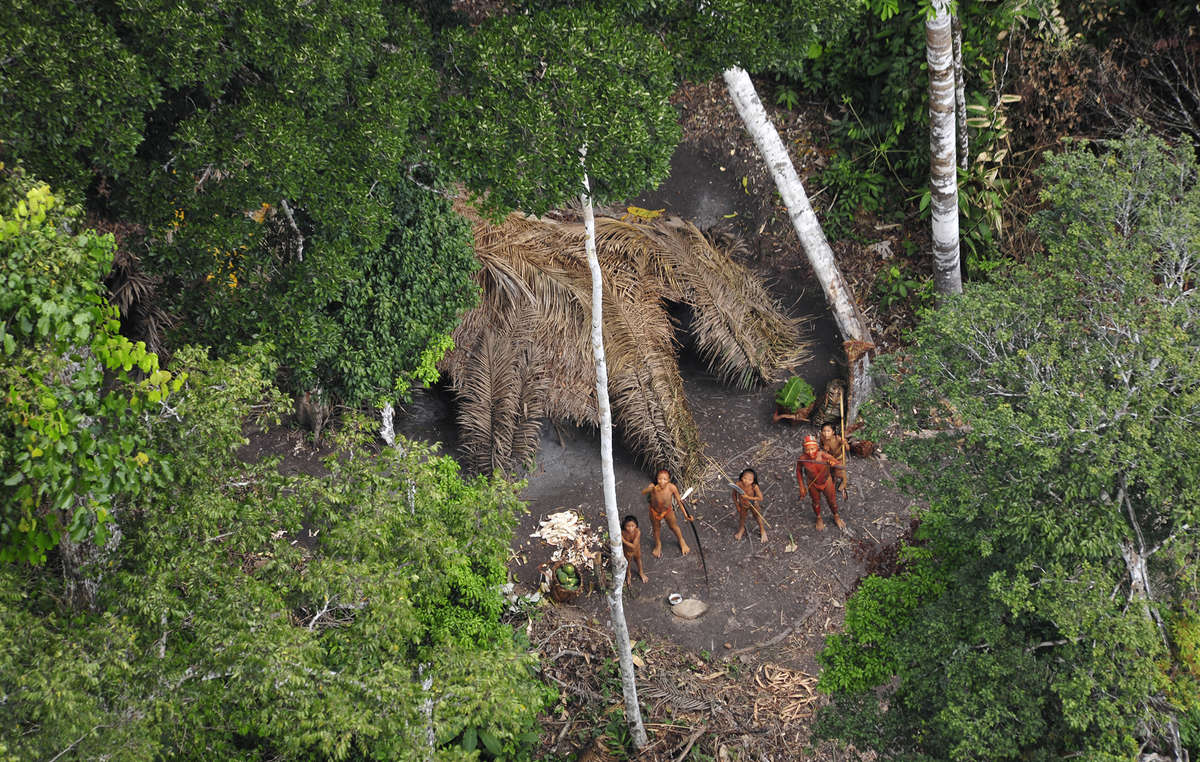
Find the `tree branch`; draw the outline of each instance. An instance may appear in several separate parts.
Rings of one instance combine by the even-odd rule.
[[[291,228],[298,238],[297,261],[303,261],[303,254],[305,239],[296,222],[291,208],[286,198],[282,198],[280,204],[281,208]]]

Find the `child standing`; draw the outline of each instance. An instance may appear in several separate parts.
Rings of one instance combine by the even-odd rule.
[[[742,471],[732,493],[734,505],[739,515],[738,529],[735,535],[735,540],[740,540],[744,536],[747,511],[753,512],[759,526],[761,543],[767,542],[767,536],[761,512],[762,491],[757,481],[757,475],[753,469],[747,468]]]
[[[661,522],[665,519],[669,528],[674,532],[680,544],[682,555],[687,555],[690,551],[676,520],[672,501],[677,500],[685,520],[691,520],[678,489],[671,481],[669,472],[665,469],[660,469],[656,475],[656,482],[649,485],[642,490],[642,494],[649,494],[649,511],[651,519],[654,544],[652,555],[657,558],[661,557],[662,549],[660,532]]]
[[[641,551],[641,534],[637,518],[631,514],[622,519],[622,543],[627,562],[626,584],[630,584],[633,567],[635,561],[640,579],[643,584],[648,582],[648,578],[643,571]]]
[[[831,424],[826,424],[821,427],[820,440],[820,448],[839,462],[841,466],[833,466],[832,470],[835,481],[835,486],[840,486],[844,498],[848,495],[848,480],[845,466],[846,462],[847,449],[844,439],[836,434]]]

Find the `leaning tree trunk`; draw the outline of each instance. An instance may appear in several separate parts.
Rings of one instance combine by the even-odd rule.
[[[837,266],[832,252],[784,145],[768,116],[746,71],[737,66],[724,71],[724,76],[732,100],[771,173],[808,259],[821,285],[844,340],[859,343],[860,351],[849,352],[851,389],[848,417],[853,422],[860,406],[872,392],[869,371],[869,352],[860,350],[869,348],[872,343],[870,332],[852,297],[849,287]]]
[[[627,563],[623,550],[621,531],[615,488],[615,476],[612,452],[612,417],[608,391],[608,378],[603,337],[603,321],[602,310],[603,282],[595,242],[595,223],[586,168],[586,145],[579,150],[584,164],[582,202],[586,235],[585,247],[592,284],[591,340],[596,373],[596,387],[600,424],[602,483],[610,543],[613,580],[607,595],[613,627],[625,704],[625,713],[635,748],[643,749],[648,741],[639,707],[629,632],[623,609],[623,589]]]
[[[960,17],[956,14],[951,16],[952,26],[952,37],[955,83],[955,98],[956,124],[958,144],[958,165],[961,170],[967,171],[969,159],[969,140],[967,132],[965,94],[965,79],[963,67],[962,48],[962,30]]]
[[[927,60],[929,71],[931,174],[931,196],[934,284],[939,294],[962,293],[960,265],[957,178],[955,155],[955,89],[949,0],[933,0],[934,15],[926,19]]]

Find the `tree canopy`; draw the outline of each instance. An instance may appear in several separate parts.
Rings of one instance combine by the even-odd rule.
[[[119,3],[106,7],[56,3],[11,9],[13,25],[4,25],[19,59],[0,70],[0,132],[8,136],[5,148],[50,182],[76,193],[87,188],[109,214],[144,226],[142,261],[163,279],[161,289],[180,318],[178,340],[203,341],[220,351],[260,337],[273,342],[297,390],[318,385],[355,404],[401,394],[431,362],[424,355],[442,348],[459,312],[475,303],[469,232],[443,201],[430,198],[410,177],[417,162],[413,131],[426,124],[437,77],[429,58],[433,39],[418,13],[376,2],[334,0],[315,3]],[[393,334],[386,349],[365,339],[349,312],[368,303],[387,313],[378,327]]]
[[[518,506],[511,484],[479,478],[463,481],[454,462],[416,443],[369,453],[370,430],[359,420],[343,428],[324,477],[282,477],[273,458],[249,464],[237,457],[245,422],[277,420],[283,400],[268,381],[274,363],[257,347],[225,360],[209,360],[203,348],[181,348],[173,360],[186,382],[152,427],[156,464],[174,477],[121,503],[121,543],[109,547],[88,573],[101,581],[92,609],[62,610],[56,600],[62,582],[52,568],[0,565],[0,686],[11,731],[0,742],[0,759],[49,759],[69,745],[77,756],[135,760],[159,757],[257,759],[264,756],[341,759],[468,759],[477,741],[504,758],[521,759],[537,736],[530,731],[548,693],[531,672],[531,660],[501,620],[506,552]]]
[[[676,114],[668,99],[674,88],[669,57],[656,38],[610,13],[567,9],[491,18],[475,30],[456,29],[446,34],[446,68],[457,73],[439,113],[440,158],[476,193],[485,194],[483,205],[494,212],[517,208],[537,214],[576,198],[583,183],[578,151],[587,146],[587,169],[597,201],[629,198],[664,178],[680,131]]]
[[[837,695],[839,710],[825,713],[826,728],[899,758],[992,759],[1127,758],[1145,746],[1171,754],[1175,729],[1194,746],[1198,727],[1195,662],[1197,525],[1200,490],[1200,441],[1193,430],[1200,408],[1200,307],[1196,300],[1194,247],[1200,233],[1200,190],[1192,151],[1136,132],[1097,151],[1082,146],[1047,160],[1044,210],[1035,223],[1047,253],[994,283],[982,284],[927,315],[886,399],[903,429],[935,431],[935,437],[906,439],[902,455],[913,471],[902,481],[926,501],[918,544],[906,550],[906,569],[892,578],[868,578],[848,606],[846,634],[831,636],[823,656],[822,686]]]
[[[103,545],[115,496],[136,493],[144,484],[163,477],[146,453],[148,436],[137,420],[144,410],[162,402],[171,386],[178,388],[180,380],[158,366],[158,358],[120,334],[116,311],[106,300],[102,280],[112,263],[113,239],[81,228],[81,209],[68,206],[44,184],[0,164],[0,341],[4,357],[0,367],[0,388],[4,389],[0,410],[0,560],[42,562],[64,533],[76,541],[94,538]]]

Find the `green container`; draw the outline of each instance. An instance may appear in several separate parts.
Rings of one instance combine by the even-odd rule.
[[[778,406],[789,413],[793,413],[812,404],[816,398],[812,386],[798,376],[792,376],[783,386],[777,394],[775,399]]]

